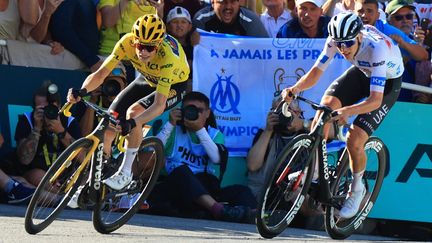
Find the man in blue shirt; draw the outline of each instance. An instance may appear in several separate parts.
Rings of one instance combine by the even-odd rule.
[[[282,26],[277,34],[277,38],[327,38],[328,36],[327,26],[331,18],[323,15],[323,11],[321,7],[324,2],[323,0],[296,0],[297,17],[289,21]]]
[[[357,0],[355,4],[355,11],[361,18],[364,24],[374,25],[377,29],[393,39],[399,46],[403,55],[404,59],[409,58],[409,57],[417,61],[427,60],[428,54],[425,48],[420,45],[415,41],[411,39],[404,33],[400,30],[389,24],[379,19],[378,3],[377,0]]]

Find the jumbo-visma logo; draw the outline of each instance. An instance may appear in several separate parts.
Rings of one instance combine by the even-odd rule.
[[[211,89],[210,94],[211,103],[213,106],[212,108],[222,113],[227,113],[240,114],[237,107],[239,105],[240,97],[240,93],[238,88],[231,80],[233,77],[233,75],[229,76],[220,76],[216,74],[218,79],[217,80]]]

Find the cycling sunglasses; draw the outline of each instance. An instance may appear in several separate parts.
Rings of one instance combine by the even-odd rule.
[[[141,43],[135,43],[136,48],[140,51],[145,50],[148,52],[152,52],[157,49],[157,46],[155,45],[149,45]]]
[[[345,48],[349,48],[353,46],[356,42],[356,39],[352,39],[354,40],[340,41],[335,41],[336,46],[340,49],[343,47]]]
[[[410,13],[412,14],[400,15],[394,15],[393,17],[396,21],[400,21],[404,19],[405,18],[407,20],[413,20],[414,16],[414,14]]]

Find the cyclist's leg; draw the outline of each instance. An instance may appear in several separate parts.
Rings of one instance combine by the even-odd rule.
[[[120,118],[124,118],[128,119],[137,117],[145,111],[145,107],[141,106],[139,100],[147,94],[151,93],[154,89],[147,84],[143,76],[139,75],[132,83],[121,92],[113,102],[109,109],[110,111],[114,111],[118,113]],[[126,150],[123,160],[119,169],[113,176],[104,181],[107,185],[114,189],[119,190],[128,185],[132,178],[132,165],[142,138],[142,132],[141,130],[142,124],[137,123],[136,127],[132,129],[126,138],[125,146]],[[111,143],[113,138],[110,139]]]
[[[117,112],[119,118],[126,118],[126,113],[129,107],[138,100],[144,96],[152,92],[153,90],[145,81],[143,77],[140,74],[135,80],[128,85],[125,89],[120,92],[110,106],[109,110],[113,112]],[[111,145],[115,137],[116,133],[111,131],[107,131],[110,130],[108,128],[104,138],[104,149],[107,155],[112,151],[106,151],[111,149]]]

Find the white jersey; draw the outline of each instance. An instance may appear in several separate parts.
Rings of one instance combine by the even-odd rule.
[[[383,93],[386,80],[401,77],[404,71],[404,66],[400,50],[396,43],[390,38],[371,25],[365,25],[362,31],[363,37],[360,48],[352,60],[347,60],[360,69],[367,77],[371,78],[370,85],[370,90]],[[324,71],[328,66],[338,52],[335,42],[328,36],[325,46],[320,56],[313,66],[315,66]]]

